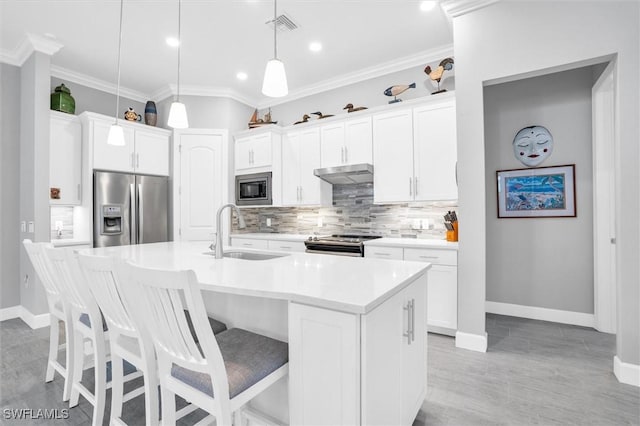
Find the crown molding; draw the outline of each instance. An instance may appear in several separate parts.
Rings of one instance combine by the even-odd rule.
[[[195,86],[187,86],[181,85],[180,90],[180,96],[222,97],[232,99],[249,106],[253,107],[258,103],[258,99],[248,97],[240,93],[233,89],[217,87]],[[169,84],[153,93],[151,99],[157,99],[158,101],[162,101],[177,94],[177,84]]]
[[[58,52],[64,45],[57,41],[50,38],[43,37],[35,34],[27,33],[25,37],[19,45],[12,51],[3,50],[0,54],[0,60],[1,62],[16,66],[22,66],[32,53],[36,51],[51,56]]]
[[[444,57],[453,55],[453,45],[449,44],[438,48],[425,51],[412,55],[390,61],[355,72],[346,74],[333,78],[325,80],[313,85],[307,86],[292,92],[285,97],[276,99],[270,98],[263,98],[258,104],[257,108],[262,109],[282,104],[306,97],[342,87],[407,69],[416,66],[442,59]]]
[[[51,75],[58,78],[74,82],[81,85],[92,88],[115,95],[117,94],[117,85],[109,82],[82,74],[59,66],[51,65]],[[143,103],[152,98],[148,94],[127,88],[120,86],[120,96]]]
[[[488,6],[501,0],[441,0],[441,6],[445,13],[452,18],[461,16],[474,11]]]

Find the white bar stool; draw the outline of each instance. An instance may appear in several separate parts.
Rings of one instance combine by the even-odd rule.
[[[207,323],[207,315],[199,286],[193,271],[171,271],[146,269],[128,263],[122,266],[129,272],[128,284],[124,294],[127,303],[137,308],[130,312],[135,321],[150,335],[156,350],[160,383],[162,392],[162,424],[175,425],[175,394],[191,402],[215,417],[217,426],[231,425],[233,415],[239,424],[241,410],[245,404],[288,373],[288,347],[287,343],[237,328],[228,330],[215,336]],[[192,336],[184,312],[185,307],[190,312],[198,344]]]
[[[112,385],[107,377],[107,373],[109,356],[107,352],[106,340],[109,336],[99,308],[91,293],[78,263],[77,257],[72,249],[63,249],[47,248],[45,252],[51,264],[54,279],[71,308],[71,315],[75,339],[74,344],[73,367],[71,371],[71,378],[72,384],[70,398],[70,408],[75,407],[78,403],[80,394],[94,406],[92,422],[93,426],[101,426],[103,420],[106,403],[106,390]],[[81,383],[83,370],[94,366],[95,383],[93,392]],[[85,365],[84,352],[84,340],[90,341],[93,349],[93,362]],[[124,402],[141,394],[145,388],[140,387],[124,395]],[[133,371],[125,376],[126,381],[141,377],[142,373],[138,371]],[[112,364],[112,368],[117,371],[122,368],[122,360],[119,365]]]
[[[70,314],[71,310],[55,283],[51,271],[51,267],[43,249],[54,247],[49,243],[34,243],[28,239],[24,239],[23,245],[34,268],[44,287],[51,317],[50,328],[50,341],[47,367],[45,377],[45,382],[52,382],[56,370],[64,379],[63,401],[69,401],[72,382],[69,376],[69,371],[72,365],[73,345],[74,340],[72,322]],[[64,322],[65,334],[65,344],[59,344],[59,322]],[[58,352],[65,348],[65,367],[58,362]]]

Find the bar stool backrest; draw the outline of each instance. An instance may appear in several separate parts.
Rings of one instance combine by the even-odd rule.
[[[52,273],[51,266],[44,252],[45,248],[53,248],[52,244],[43,242],[39,243],[35,243],[28,239],[24,239],[23,245],[34,268],[36,273],[39,277],[47,294],[54,297],[56,300],[60,298],[60,291],[53,278]]]
[[[151,336],[158,355],[159,374],[169,374],[173,363],[185,368],[204,373],[208,373],[211,377],[216,403],[229,400],[228,382],[223,359],[217,342],[207,320],[207,314],[200,289],[193,271],[174,271],[143,268],[128,262],[122,266],[128,271],[128,284],[124,294],[129,305],[135,305],[138,309],[131,313],[136,323],[141,325]],[[190,331],[185,315],[185,310],[189,310],[200,347],[196,343]]]
[[[123,281],[118,275],[117,264],[123,261],[115,257],[88,255],[79,254],[78,260],[85,277],[90,291],[97,302],[106,321],[110,330],[117,329],[119,333],[132,337],[139,337],[136,329],[124,305],[121,286]]]

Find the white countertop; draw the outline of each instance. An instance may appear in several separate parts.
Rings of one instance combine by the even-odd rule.
[[[406,238],[385,238],[387,237],[364,242],[364,245],[368,247],[391,247],[414,248],[424,248],[441,249],[458,250],[458,242],[449,242],[444,239],[428,239]]]
[[[87,240],[67,239],[53,239],[52,241],[51,239],[51,244],[55,247],[63,247],[74,246],[85,245],[92,246],[92,242]]]
[[[308,234],[292,234],[270,233],[237,233],[229,235],[232,238],[257,239],[264,240],[287,241],[302,242],[308,239],[310,235]]]
[[[178,270],[193,269],[203,289],[227,293],[288,300],[340,311],[359,314],[367,313],[425,273],[432,266],[428,263],[423,263],[335,256],[320,254],[292,253],[276,259],[255,261],[228,258],[218,259],[206,254],[207,244],[203,242],[168,242],[103,248],[85,249],[80,253],[120,256],[145,267]],[[224,251],[257,251],[227,247]]]

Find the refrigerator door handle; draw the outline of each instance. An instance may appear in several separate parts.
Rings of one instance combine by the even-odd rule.
[[[137,226],[136,207],[135,209],[136,203],[136,193],[134,184],[130,184],[130,214],[131,218],[130,223],[130,244],[137,244]]]
[[[143,239],[144,233],[143,228],[144,220],[141,220],[144,216],[143,203],[143,195],[142,197],[143,191],[142,184],[138,183],[138,218],[142,218],[137,225],[138,231],[138,235],[135,243],[141,244],[139,243],[144,243]]]

